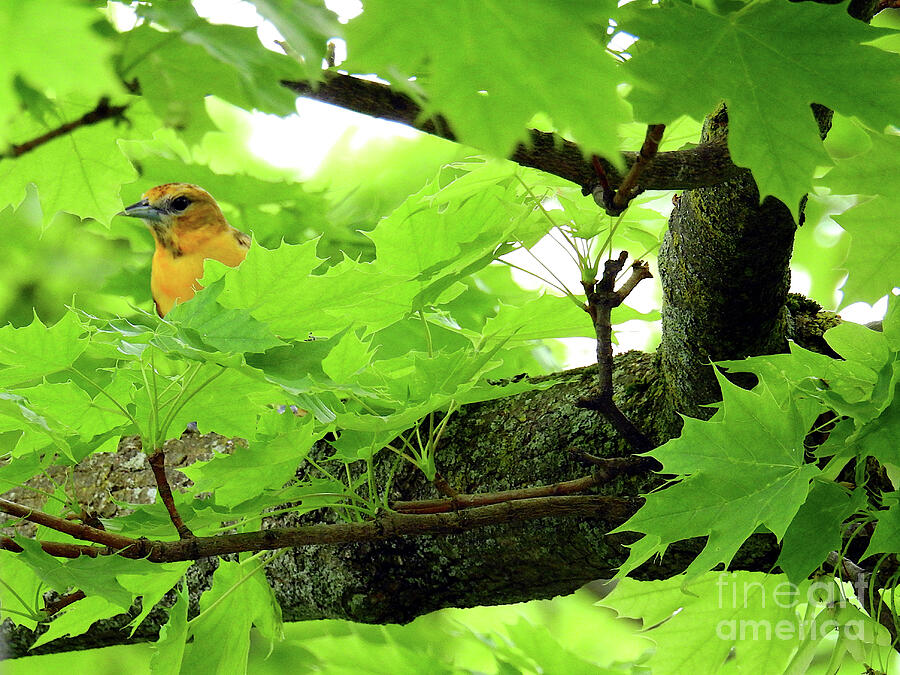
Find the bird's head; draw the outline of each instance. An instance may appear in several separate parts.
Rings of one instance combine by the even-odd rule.
[[[198,186],[185,183],[169,183],[151,188],[144,193],[141,200],[125,208],[119,215],[141,218],[152,231],[160,243],[170,241],[175,234],[210,226],[227,228],[227,223],[218,205],[210,194]]]

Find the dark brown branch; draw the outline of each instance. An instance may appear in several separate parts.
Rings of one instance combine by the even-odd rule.
[[[96,107],[76,120],[66,123],[35,138],[20,144],[14,144],[4,153],[0,153],[0,159],[13,159],[21,156],[57,138],[70,133],[78,128],[95,124],[111,119],[121,119],[124,112],[128,106],[113,106],[107,97],[102,97]]]
[[[408,96],[393,90],[387,85],[337,73],[328,73],[324,82],[314,86],[306,82],[282,81],[283,85],[303,96],[371,116],[405,124],[427,133],[453,141],[458,140],[446,118],[439,115],[427,117],[420,106]],[[716,185],[747,171],[733,165],[725,141],[720,141],[682,150],[658,153],[652,163],[641,172],[641,185],[644,189],[661,190],[682,190]],[[517,145],[508,158],[521,165],[539,169],[563,178],[581,186],[589,195],[598,183],[597,173],[578,145],[550,133],[530,129],[528,142]],[[624,176],[606,159],[599,160],[612,187],[619,187]],[[639,153],[627,152],[623,154],[627,169],[638,160]]]
[[[445,499],[393,502],[390,507],[399,513],[412,514],[445,513],[457,510],[526,499],[577,494],[588,490],[617,476],[632,475],[659,468],[659,464],[654,458],[624,457],[601,458],[581,452],[580,457],[590,457],[592,462],[596,467],[592,475],[558,483],[489,493],[471,494],[457,493]]]
[[[664,124],[648,125],[643,144],[633,164],[610,200],[608,198],[610,193],[608,180],[601,181],[601,190],[594,188],[593,195],[596,203],[605,209],[610,216],[618,216],[625,210],[632,199],[641,191],[638,187],[638,179],[647,168],[657,153],[665,128]]]
[[[40,541],[40,545],[45,552],[56,557],[69,558],[73,559],[85,555],[92,557],[96,557],[106,549],[100,547],[75,544],[70,544],[48,541]],[[6,536],[0,536],[0,550],[6,550],[15,553],[23,552],[23,548],[15,542],[13,538]]]
[[[597,341],[598,387],[594,394],[580,403],[583,407],[601,412],[638,453],[652,449],[652,445],[647,437],[619,410],[613,399],[613,359],[611,310],[619,306],[641,280],[652,276],[646,263],[642,261],[635,261],[632,266],[632,274],[617,292],[614,287],[616,278],[623,268],[628,256],[624,250],[617,259],[606,260],[603,275],[599,281],[582,282],[587,298],[586,310],[592,318]]]
[[[453,499],[459,496],[459,492],[452,487],[446,479],[440,472],[436,472],[433,483],[438,492],[452,499]]]
[[[190,538],[194,536],[190,529],[186,526],[176,508],[170,486],[165,471],[165,452],[161,448],[148,458],[149,463],[153,472],[158,488],[158,495],[168,511],[170,518],[178,533],[181,539]]]
[[[478,494],[460,494],[444,499],[413,501],[400,501],[392,503],[391,507],[399,513],[410,514],[445,513],[457,510],[532,498],[577,494],[597,485],[604,477],[599,471],[593,475],[559,483],[497,492]]]
[[[52,515],[0,498],[0,511],[9,515],[42,525],[80,540],[93,542],[116,549],[124,548],[132,545],[136,540]]]
[[[631,455],[626,457],[600,457],[576,448],[569,448],[568,452],[577,459],[593,466],[600,467],[604,474],[604,481],[619,476],[632,476],[651,471],[659,471],[663,468],[659,461],[652,457]]]
[[[120,548],[90,548],[90,555],[118,555],[132,559],[144,558],[155,563],[184,561],[235,553],[304,546],[381,540],[395,537],[458,533],[485,526],[544,518],[577,517],[581,518],[600,517],[615,523],[625,522],[637,509],[639,500],[593,495],[574,495],[533,498],[475,507],[446,513],[416,514],[393,513],[381,515],[373,520],[353,523],[319,524],[294,528],[275,528],[247,533],[191,538],[172,541],[120,538],[128,541],[128,545]],[[73,545],[64,545],[63,557],[72,557]],[[9,539],[11,546],[3,545],[8,550],[22,549]],[[47,551],[47,545],[52,542],[41,542]]]

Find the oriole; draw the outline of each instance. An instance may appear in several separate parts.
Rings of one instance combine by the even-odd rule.
[[[203,260],[214,259],[232,267],[239,265],[245,258],[251,239],[248,235],[231,226],[226,220],[216,202],[210,194],[198,186],[185,183],[170,183],[151,188],[143,194],[141,200],[127,207],[120,215],[141,218],[149,228],[155,240],[155,250],[152,261],[151,280],[151,291],[158,314],[162,317],[170,311],[177,301],[184,302],[193,297],[196,291],[201,289],[197,281],[203,274]]]

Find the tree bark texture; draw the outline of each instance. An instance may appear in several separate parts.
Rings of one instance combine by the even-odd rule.
[[[713,410],[702,407],[721,398],[711,362],[785,351],[791,328],[786,302],[790,285],[790,262],[796,225],[788,206],[770,196],[760,201],[760,194],[750,172],[746,171],[718,185],[683,192],[670,217],[658,259],[663,295],[661,356],[669,394],[675,410],[693,417],[709,417]],[[705,122],[700,143],[715,144],[727,137],[728,113],[723,103]],[[812,106],[823,138],[830,126],[831,111],[819,106]],[[736,377],[737,382],[750,385],[753,377]]]

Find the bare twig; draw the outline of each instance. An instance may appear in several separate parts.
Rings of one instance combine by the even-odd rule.
[[[659,464],[655,459],[638,457],[623,457],[601,458],[571,450],[569,451],[580,457],[588,456],[596,467],[592,475],[553,484],[489,493],[472,494],[456,493],[445,499],[410,501],[399,501],[391,503],[391,508],[399,513],[410,514],[420,514],[443,513],[488,505],[535,498],[568,495],[584,492],[618,475],[631,475],[658,468]]]
[[[612,379],[613,361],[611,312],[613,308],[619,306],[641,280],[652,277],[646,262],[636,260],[632,266],[632,274],[619,290],[615,290],[615,279],[624,266],[628,256],[627,252],[623,251],[618,258],[606,261],[602,278],[598,281],[582,282],[587,298],[587,305],[585,309],[590,315],[594,325],[597,343],[598,379],[598,388],[592,396],[580,402],[579,406],[600,411],[638,453],[652,449],[650,441],[618,408],[613,399],[613,383]]]
[[[91,557],[97,557],[100,553],[109,550],[102,547],[46,541],[41,541],[40,544],[44,552],[56,557],[69,558],[73,559],[85,555]],[[0,550],[7,550],[18,554],[24,550],[13,538],[6,536],[0,536]]]
[[[105,528],[97,513],[93,512],[89,512],[82,508],[80,512],[76,514],[71,514],[65,517],[69,520],[79,521],[85,524],[100,530],[104,530]]]
[[[108,97],[103,97],[93,109],[76,120],[66,123],[35,138],[20,144],[14,144],[5,152],[0,154],[0,159],[13,159],[21,156],[57,138],[70,133],[78,128],[95,124],[111,119],[121,119],[128,105],[116,106],[111,105]]]
[[[336,73],[326,73],[323,81],[314,86],[306,82],[282,81],[283,85],[302,96],[329,103],[367,115],[402,123],[427,133],[453,141],[458,141],[447,119],[439,115],[425,116],[422,107],[410,97],[383,84]],[[644,189],[663,190],[683,190],[716,185],[747,171],[732,164],[725,140],[721,140],[682,150],[658,153],[651,164],[641,171],[641,184]],[[586,161],[584,152],[578,145],[551,133],[528,130],[528,141],[515,147],[509,158],[520,165],[536,168],[561,177],[581,186],[584,194],[591,194],[599,180],[592,161]],[[597,158],[612,188],[619,186],[625,178],[608,159]],[[638,161],[639,153],[622,153],[627,168]]]
[[[392,502],[391,508],[400,513],[411,514],[441,513],[488,505],[533,498],[574,494],[582,492],[597,485],[602,479],[598,472],[593,475],[554,484],[489,493],[473,494],[465,494],[459,493],[446,499]]]
[[[186,526],[176,508],[170,486],[165,471],[165,452],[161,448],[148,458],[149,463],[153,472],[158,488],[158,493],[169,514],[170,518],[178,533],[181,539],[190,538],[194,536],[190,529]]]
[[[661,463],[653,457],[631,455],[626,457],[600,457],[576,448],[569,448],[568,452],[574,457],[589,464],[602,468],[606,473],[606,479],[618,476],[635,475],[649,471],[659,471],[662,467]]]
[[[459,496],[459,492],[452,487],[446,479],[440,472],[436,472],[433,483],[438,492],[452,499]]]
[[[643,144],[634,163],[633,163],[614,196],[610,205],[605,205],[598,201],[598,205],[605,206],[608,214],[612,216],[618,216],[626,209],[630,201],[641,191],[637,189],[637,180],[646,169],[657,153],[665,128],[664,124],[648,125]],[[596,202],[597,194],[595,190],[594,196]]]

